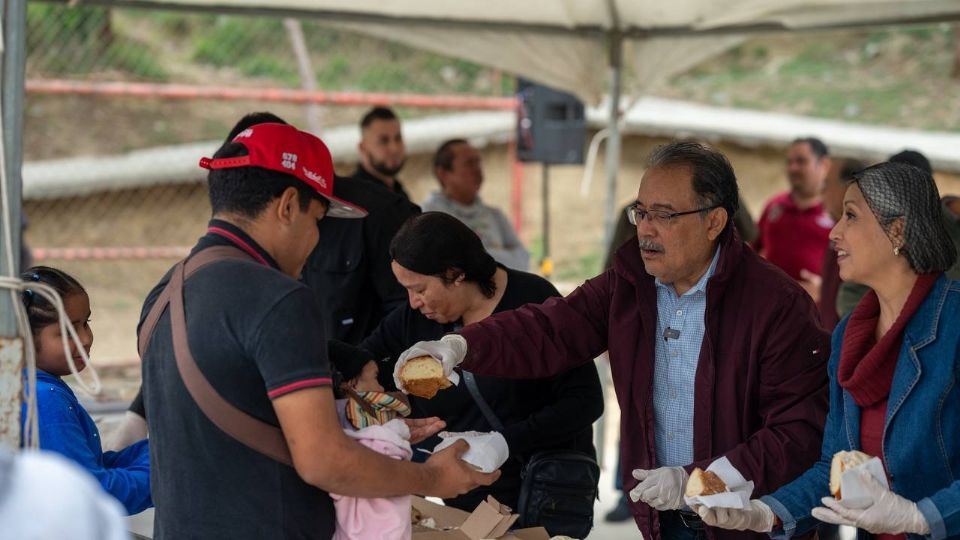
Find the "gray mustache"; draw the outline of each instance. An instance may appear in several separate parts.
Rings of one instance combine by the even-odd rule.
[[[639,239],[638,242],[640,250],[648,250],[652,251],[663,252],[664,250],[663,246],[655,242],[649,240]]]

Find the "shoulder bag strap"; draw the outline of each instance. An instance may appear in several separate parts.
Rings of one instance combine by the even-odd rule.
[[[225,246],[219,246],[201,251],[175,267],[169,283],[155,303],[142,328],[140,343],[141,356],[165,307],[169,304],[174,354],[178,371],[189,393],[203,413],[211,422],[228,435],[246,446],[282,464],[292,466],[292,460],[284,435],[279,428],[251,416],[225,400],[213,387],[199,369],[189,348],[184,308],[183,287],[185,279],[201,268],[211,263],[229,258],[249,259],[248,255],[238,249]]]
[[[470,394],[486,419],[493,429],[499,432],[503,431],[504,426],[480,392],[474,374],[465,370],[461,372],[462,378]]]

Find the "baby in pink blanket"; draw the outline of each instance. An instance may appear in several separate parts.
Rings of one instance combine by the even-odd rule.
[[[370,353],[342,342],[329,341],[329,358],[343,379],[337,386],[337,394],[347,399],[338,401],[344,405],[342,420],[346,434],[372,450],[392,458],[409,460],[412,455],[409,429],[401,418],[411,414],[405,396],[386,393],[377,380],[378,368]],[[361,498],[331,494],[335,504],[337,523],[334,540],[405,539],[411,536],[411,497]]]

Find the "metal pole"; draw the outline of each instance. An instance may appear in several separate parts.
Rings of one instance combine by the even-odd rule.
[[[553,269],[553,265],[550,253],[550,223],[549,218],[550,214],[549,205],[549,164],[541,163],[542,179],[542,187],[541,191],[542,197],[542,243],[543,255],[541,261],[541,272],[544,277],[548,278],[552,275]]]
[[[608,195],[605,213],[602,252],[608,250],[611,243],[615,225],[616,199],[616,180],[620,159],[619,107],[622,72],[623,36],[620,30],[621,23],[616,1],[608,0],[607,7],[611,31],[608,34],[609,64],[611,72],[610,91],[610,112],[605,163]],[[605,413],[597,422],[598,428],[595,433],[595,441],[600,464],[602,465],[605,457],[606,444],[607,417]],[[602,390],[605,403],[610,383],[606,378],[606,369],[601,369]]]
[[[316,91],[316,78],[311,64],[308,50],[300,21],[292,18],[287,18],[283,21],[288,34],[297,63],[302,89],[308,92]],[[319,106],[315,104],[307,104],[305,108],[307,129],[315,135],[320,135],[322,126]]]
[[[3,26],[2,89],[0,100],[2,107],[2,121],[6,182],[0,186],[9,203],[9,222],[0,219],[0,275],[4,275],[19,274],[21,218],[21,182],[23,107],[25,65],[26,0],[2,1]],[[0,294],[0,447],[18,448],[20,440],[20,401],[22,382],[21,370],[23,363],[22,341],[18,337],[12,302],[14,296],[3,290]],[[7,245],[7,231],[2,230],[8,223],[11,242]],[[12,251],[12,261],[6,255]]]
[[[617,174],[620,162],[621,137],[619,121],[620,115],[619,107],[621,94],[623,37],[619,32],[613,31],[610,36],[610,59],[611,77],[610,90],[609,135],[606,145],[605,163],[607,180],[607,197],[604,224],[604,235],[602,248],[604,252],[610,247],[616,222],[617,200]]]

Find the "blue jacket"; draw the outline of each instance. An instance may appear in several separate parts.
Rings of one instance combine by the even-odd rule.
[[[883,436],[883,456],[894,492],[916,503],[929,524],[933,540],[960,536],[960,389],[957,385],[960,366],[960,284],[941,276],[906,327],[890,391]],[[837,376],[843,337],[848,319],[843,319],[833,334],[829,373],[830,404],[820,460],[800,477],[763,499],[783,522],[783,530],[770,534],[774,539],[784,539],[808,531],[819,522],[810,516],[811,509],[820,505],[820,499],[829,495],[829,474],[832,457],[839,450],[860,449],[860,410],[849,393],[839,386]]]
[[[150,490],[150,466],[148,441],[144,439],[118,452],[103,452],[98,430],[92,419],[78,401],[74,392],[59,378],[37,369],[37,399],[40,447],[66,456],[94,475],[104,489],[122,503],[129,514],[135,514],[153,506]],[[26,404],[24,403],[22,421],[26,420]]]

